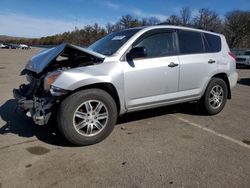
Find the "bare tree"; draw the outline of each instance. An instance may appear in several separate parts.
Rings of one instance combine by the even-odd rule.
[[[189,25],[191,24],[192,14],[192,9],[191,11],[190,7],[185,7],[181,9],[180,12],[179,20],[181,25],[185,25],[183,26]]]
[[[181,25],[181,21],[179,17],[176,15],[171,15],[171,17],[170,15],[164,23],[166,24],[173,25]]]
[[[133,17],[130,15],[124,15],[126,16],[122,16],[122,18],[120,20],[120,25],[121,25],[125,28],[129,28],[130,24],[133,20]]]
[[[130,15],[124,15],[126,16],[122,16],[122,17],[119,22],[119,23],[122,27],[123,28],[125,29],[128,28],[140,26],[140,22],[135,18],[134,18]]]
[[[186,26],[191,25],[192,21],[192,10],[188,7],[184,7],[180,10],[179,15],[172,15],[168,17],[164,23],[164,24],[175,25],[179,25]]]
[[[233,11],[226,14],[225,19],[225,34],[230,47],[248,47],[250,46],[249,41],[250,43],[250,11],[241,11],[235,10],[237,11]]]
[[[250,47],[250,11],[241,11],[237,10],[227,13],[224,20],[221,19],[216,12],[206,8],[200,9],[197,15],[193,17],[192,11],[189,7],[185,7],[180,10],[179,15],[173,15],[169,16],[163,24],[180,25],[186,25],[190,26],[201,27],[207,30],[213,30],[224,34],[226,37],[230,47]],[[140,26],[154,25],[160,22],[157,18],[153,17],[138,19],[130,15],[123,15],[115,24],[109,23],[104,27],[97,24],[88,25],[80,29],[76,27],[74,31],[69,32],[65,32],[61,34],[51,36],[43,37],[39,39],[12,39],[10,43],[17,43],[42,44],[58,44],[62,42],[68,42],[85,46],[87,46],[105,35],[112,32],[122,30],[122,29]]]
[[[195,16],[193,20],[193,24],[197,27],[200,27],[206,30],[212,30],[214,31],[221,32],[222,28],[222,22],[220,18],[216,12],[211,10],[207,8],[203,8],[199,10],[198,15]]]
[[[110,33],[115,31],[115,25],[110,23],[107,23],[105,28],[106,28],[107,33]]]
[[[155,25],[160,23],[160,20],[158,18],[154,17],[149,17],[151,18],[142,18],[140,22],[139,20],[140,24],[140,25],[144,26],[148,26]]]

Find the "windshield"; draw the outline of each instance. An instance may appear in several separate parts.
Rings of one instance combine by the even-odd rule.
[[[250,55],[250,51],[248,51],[244,53],[246,54],[244,55]]]
[[[97,41],[93,44],[88,47],[88,49],[89,49],[102,54],[104,55],[108,55],[108,56],[113,54],[124,44],[136,33],[141,29],[139,28],[135,28],[137,29],[130,29],[112,33]]]

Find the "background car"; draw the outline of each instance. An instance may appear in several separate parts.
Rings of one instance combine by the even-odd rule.
[[[239,67],[241,65],[246,66],[250,66],[250,50],[249,50],[245,52],[244,55],[237,56],[236,61],[236,63]]]
[[[21,44],[20,43],[19,48],[24,49],[31,49],[31,47],[25,44]]]
[[[14,44],[5,44],[5,48],[8,49],[14,49],[18,48],[18,45]]]
[[[0,48],[5,48],[6,46],[4,44],[0,44]]]

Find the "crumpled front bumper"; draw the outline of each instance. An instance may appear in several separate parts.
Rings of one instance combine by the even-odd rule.
[[[29,117],[32,117],[34,122],[39,125],[43,125],[47,124],[49,119],[51,115],[51,109],[54,104],[54,99],[53,97],[47,98],[43,98],[33,97],[33,100],[28,99],[24,96],[22,95],[20,91],[22,89],[13,89],[13,95],[16,100],[17,98],[18,109],[19,109],[23,112]]]
[[[34,101],[32,100],[26,100],[26,97],[25,97],[20,94],[20,90],[18,89],[13,89],[13,95],[15,99],[17,99],[18,108],[22,111],[25,112],[30,111],[28,110],[33,109],[34,105]]]

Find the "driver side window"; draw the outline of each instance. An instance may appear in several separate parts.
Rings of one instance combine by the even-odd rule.
[[[147,53],[146,59],[147,58],[163,57],[165,56],[176,55],[176,49],[175,44],[174,37],[172,32],[160,32],[162,33],[158,33],[152,34],[146,37],[144,37],[135,44],[134,47],[143,47],[146,49]]]

